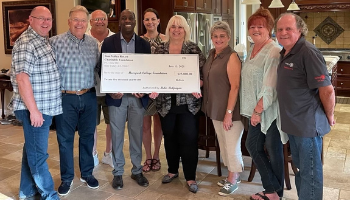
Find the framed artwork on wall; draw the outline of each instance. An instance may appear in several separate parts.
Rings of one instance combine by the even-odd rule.
[[[11,54],[14,43],[21,34],[28,28],[29,24],[29,16],[32,9],[38,6],[45,6],[51,11],[53,19],[55,19],[55,0],[24,0],[20,1],[10,1],[2,2],[3,22],[4,38],[4,42],[5,54]],[[56,24],[53,20],[51,32],[50,30],[49,34],[50,37],[56,34]]]

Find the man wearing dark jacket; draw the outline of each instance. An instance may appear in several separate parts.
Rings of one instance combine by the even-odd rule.
[[[114,176],[112,186],[116,189],[123,189],[123,183],[122,176],[124,172],[125,159],[123,154],[124,134],[126,120],[128,117],[128,132],[130,141],[129,148],[131,161],[133,165],[131,178],[133,179],[141,186],[147,187],[149,184],[148,180],[143,176],[141,163],[142,159],[142,135],[143,117],[145,109],[148,103],[148,95],[137,93],[133,94],[114,93],[106,95],[106,101],[109,111],[112,136],[112,149],[114,169],[112,172]],[[120,23],[121,32],[118,33],[105,39],[101,49],[101,53],[136,53],[151,54],[150,44],[138,36],[134,32],[134,28],[136,24],[135,15],[131,10],[125,10],[121,12]]]

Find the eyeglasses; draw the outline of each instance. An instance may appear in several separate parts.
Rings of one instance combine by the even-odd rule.
[[[73,21],[75,23],[82,22],[80,23],[85,23],[88,21],[86,19],[82,19],[74,18],[69,20]]]
[[[218,38],[222,39],[226,38],[226,35],[212,35],[211,38],[215,39],[219,39]]]
[[[37,19],[41,22],[48,21],[46,22],[51,22],[54,20],[51,18],[47,18],[41,17],[29,16],[36,19]]]
[[[96,22],[101,21],[103,22],[107,19],[105,18],[94,18],[96,19],[91,19],[91,20]]]

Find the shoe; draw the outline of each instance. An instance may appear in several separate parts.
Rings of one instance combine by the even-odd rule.
[[[113,169],[114,167],[112,158],[112,154],[111,152],[109,153],[104,152],[104,156],[101,161],[103,164],[107,164],[111,166]]]
[[[227,178],[223,179],[218,182],[217,183],[218,186],[223,187],[227,181]],[[236,183],[241,183],[241,180],[239,176],[236,180]]]
[[[189,185],[188,184],[189,190],[189,191],[193,193],[197,193],[198,189],[198,187],[197,183],[193,183]]]
[[[97,179],[92,175],[87,177],[82,177],[80,178],[81,182],[82,182],[86,183],[88,187],[92,189],[96,189],[99,188],[99,183]]]
[[[221,188],[218,194],[222,196],[225,196],[231,194],[237,190],[238,188],[237,182],[236,184],[233,184],[228,181],[227,181],[223,187],[224,188]]]
[[[142,168],[143,172],[147,172],[151,171],[152,167],[152,161],[154,160],[150,159],[146,159],[146,162],[145,160],[144,164]]]
[[[68,194],[70,191],[71,187],[73,183],[73,181],[69,182],[62,182],[60,186],[58,187],[58,191],[57,191],[60,196],[64,196]]]
[[[146,177],[144,177],[142,173],[140,173],[135,175],[133,174],[132,173],[131,178],[135,180],[140,186],[147,187],[149,184],[148,179],[147,181]]]
[[[173,179],[177,178],[179,174],[177,173],[171,177],[170,178],[169,174],[165,175],[162,180],[162,183],[169,183],[173,181]]]
[[[223,179],[217,182],[217,184],[218,186],[223,187],[227,181],[227,178]]]
[[[98,164],[99,166],[98,152],[96,150],[96,152],[93,156],[94,162],[94,166],[95,168]]]
[[[151,165],[152,171],[155,171],[153,172],[158,171],[162,168],[161,167],[160,159],[152,159],[152,167]]]
[[[112,183],[112,187],[115,189],[118,189],[119,190],[123,188],[123,182],[122,175],[118,175],[114,176]]]

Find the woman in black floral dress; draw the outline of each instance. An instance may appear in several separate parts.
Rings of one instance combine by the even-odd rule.
[[[159,94],[154,93],[150,94],[151,99],[156,97],[156,106],[159,113],[164,137],[164,142],[166,155],[168,166],[168,174],[163,177],[162,182],[165,183],[169,183],[178,176],[179,161],[181,157],[184,175],[189,189],[191,192],[196,193],[198,189],[195,179],[196,179],[196,171],[198,160],[198,146],[197,142],[198,136],[198,121],[199,119],[197,114],[200,109],[201,103],[201,93],[183,94],[184,93],[171,94]],[[158,46],[154,53],[157,54],[199,54],[199,63],[198,70],[200,71],[200,75],[202,78],[202,68],[205,62],[205,58],[198,46],[190,40],[190,29],[184,17],[176,15],[169,20],[166,31],[166,37],[165,42]],[[202,86],[202,80],[200,80],[201,84]]]

